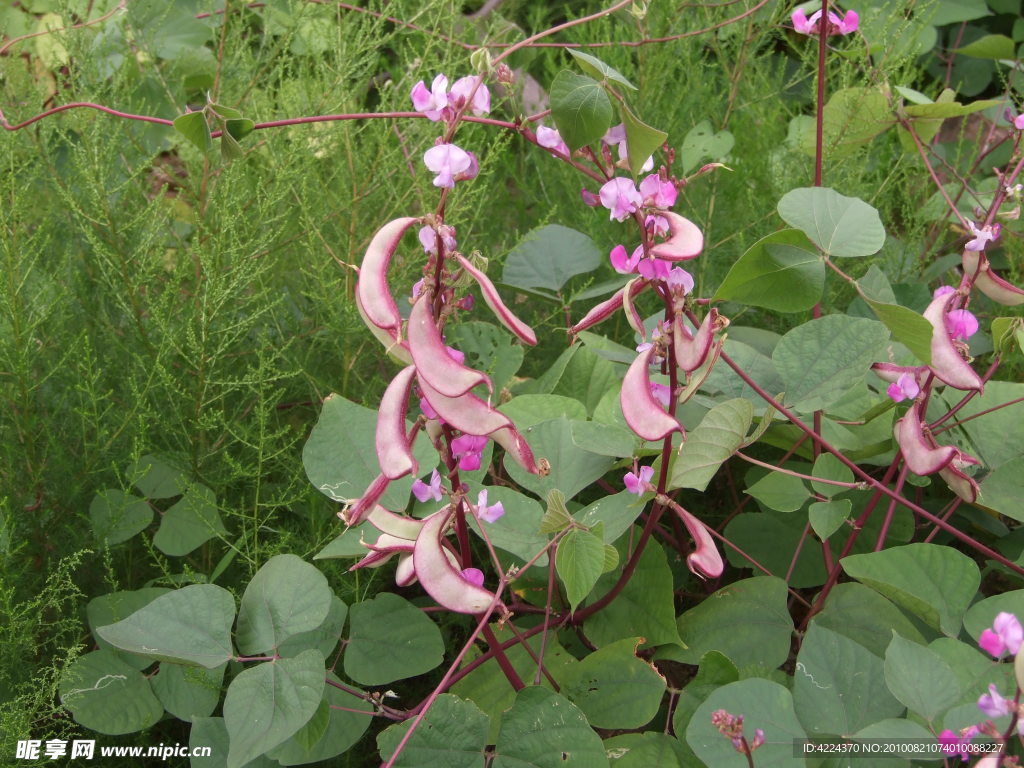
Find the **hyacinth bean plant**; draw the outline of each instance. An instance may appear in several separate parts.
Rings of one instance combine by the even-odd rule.
[[[433,144],[407,160],[437,191],[385,220],[363,221],[365,248],[335,257],[356,278],[349,296],[377,345],[388,383],[361,404],[330,394],[302,452],[310,483],[337,505],[339,535],[316,556],[321,568],[289,553],[265,562],[239,596],[211,582],[120,598],[92,623],[98,647],[69,663],[60,682],[61,701],[77,723],[102,734],[126,734],[152,727],[167,713],[188,722],[190,745],[216,747],[212,765],[299,765],[365,753],[370,740],[384,766],[845,766],[844,758],[800,752],[795,744],[868,740],[905,745],[903,752],[861,765],[1010,765],[1022,738],[1024,571],[1012,522],[1022,520],[1020,384],[997,376],[1022,342],[1020,271],[1005,256],[1020,235],[1022,98],[1010,83],[1001,98],[962,104],[951,89],[930,98],[896,81],[841,88],[827,77],[827,59],[838,55],[871,66],[877,8],[747,3],[700,34],[749,23],[770,24],[816,59],[814,113],[794,118],[790,139],[805,150],[808,185],[786,191],[752,243],[713,286],[700,262],[719,258],[689,202],[691,192],[733,173],[728,147],[703,151],[640,120],[638,87],[594,51],[568,46],[545,89],[550,104],[528,115],[522,108],[526,74],[514,57],[549,38],[613,17],[642,24],[656,6],[625,0],[503,46],[472,45],[456,71],[439,72],[422,60],[402,111],[301,117],[258,123],[213,100],[170,121],[91,104],[65,104],[6,128],[13,131],[73,106],[172,127],[204,153],[219,139],[225,161],[246,162],[251,133],[303,122],[390,120],[431,124]],[[605,243],[546,219],[503,258],[473,233],[478,224],[459,203],[494,161],[477,142],[487,130],[579,179],[578,221],[616,222]],[[823,185],[827,170],[884,133],[914,160],[942,210],[936,232],[955,234],[940,265],[919,264],[928,278],[899,284],[869,260],[905,247],[872,205]],[[936,144],[944,120],[986,111],[1001,162],[979,188],[954,188]],[[534,301],[562,300],[565,281],[598,268],[617,276],[588,287],[589,308],[565,300],[562,328],[546,336],[533,328]],[[369,577],[374,590],[346,605],[331,585]],[[529,377],[515,375],[532,348],[547,356]],[[755,326],[768,317],[783,334]],[[992,429],[1002,413],[1013,427]],[[804,318],[788,328],[778,315]]]

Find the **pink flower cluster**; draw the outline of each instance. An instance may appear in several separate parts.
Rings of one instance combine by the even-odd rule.
[[[421,79],[410,93],[415,110],[425,115],[429,120],[451,122],[467,109],[477,116],[486,115],[490,110],[490,96],[487,88],[478,76],[469,76],[458,79],[448,91],[448,77],[439,73],[434,79],[429,90]],[[436,174],[432,184],[440,188],[453,188],[456,181],[475,179],[479,172],[478,162],[473,152],[468,152],[453,144],[440,141],[426,152],[423,159],[427,168]]]

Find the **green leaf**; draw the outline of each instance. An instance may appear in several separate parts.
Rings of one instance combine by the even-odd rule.
[[[279,745],[294,734],[312,718],[319,708],[325,683],[324,657],[316,649],[310,649],[293,658],[265,662],[246,669],[237,675],[228,687],[223,707],[224,719],[230,741],[227,763],[228,768],[240,768],[256,757]]]
[[[886,303],[873,300],[864,295],[864,300],[883,324],[891,331],[893,339],[905,345],[922,363],[928,366],[931,362],[931,341],[933,328],[930,322],[921,315],[901,305]]]
[[[959,701],[960,687],[952,670],[938,654],[893,632],[892,640],[886,652],[884,666],[885,681],[892,694],[912,712],[922,717],[930,723],[936,722],[939,716]]]
[[[220,518],[214,492],[204,485],[198,483],[190,486],[183,497],[163,514],[160,526],[153,540],[153,544],[164,553],[171,556],[185,556],[213,537],[226,535],[227,531]]]
[[[985,394],[970,399],[956,414],[963,423],[950,433],[953,437],[964,436],[959,440],[964,450],[978,458],[987,469],[997,470],[982,481],[983,503],[992,506],[993,499],[989,497],[989,485],[994,490],[996,476],[1005,474],[999,471],[1006,465],[1005,480],[999,481],[1008,493],[1024,478],[1019,472],[1015,475],[1009,465],[1019,466],[1024,453],[1024,402],[1014,402],[1010,405],[1003,405],[1024,397],[1024,383],[1013,381],[988,381],[985,386]],[[948,394],[943,393],[942,398],[948,408],[962,400],[962,395],[950,388]],[[1000,508],[1001,512],[1017,519],[1024,514],[1019,504],[1016,509]],[[992,408],[999,408],[990,415],[967,419]]]
[[[154,512],[151,506],[144,500],[117,489],[105,489],[98,492],[90,504],[89,510],[90,520],[94,534],[98,540],[110,546],[126,541],[142,531],[152,522]]]
[[[140,670],[152,665],[152,659],[121,651],[113,647],[96,632],[97,628],[113,624],[126,618],[160,596],[173,591],[167,588],[152,587],[138,590],[109,593],[90,600],[86,607],[86,614],[90,630],[93,634],[100,649],[108,649],[131,666]]]
[[[517,692],[496,662],[492,660],[478,666],[452,686],[451,693],[471,700],[491,719],[486,742],[492,745],[498,738],[502,714],[513,705]],[[536,680],[542,642],[544,647],[543,657],[545,674],[539,674],[540,685],[549,689],[553,687],[548,675],[560,686],[564,684],[566,671],[579,662],[560,645],[555,632],[550,632],[543,641],[540,634],[514,644],[506,649],[506,657],[522,680],[528,684]],[[510,628],[492,623],[491,628],[499,642],[504,643],[516,637]],[[483,652],[475,648],[467,655],[463,664],[471,662]]]
[[[933,26],[944,26],[950,24],[975,20],[992,14],[984,0],[943,0],[943,1],[927,8],[922,8],[922,19]]]
[[[887,95],[878,87],[862,88],[847,88],[836,91],[827,102],[823,111],[823,145],[828,159],[840,159],[851,155],[895,124]],[[816,124],[814,118],[809,116],[796,116],[790,123],[788,143],[800,152],[813,157],[816,151]]]
[[[617,83],[633,90],[638,90],[624,75],[594,56],[570,48],[565,50],[573,57],[582,70],[596,80],[606,79]]]
[[[861,257],[876,253],[885,242],[885,232],[877,210],[860,199],[844,196],[831,189],[822,187],[795,188],[782,197],[777,206],[779,214],[789,225],[802,231],[823,251],[834,257]]]
[[[209,150],[212,146],[212,140],[205,114],[201,111],[183,114],[174,119],[173,124],[175,129],[199,149],[204,152]]]
[[[715,294],[712,300],[728,300],[763,307],[781,312],[801,312],[811,308],[820,301],[825,283],[825,266],[815,248],[804,233],[795,229],[785,229],[764,237],[748,249],[733,265]]]
[[[805,413],[826,408],[836,402],[850,389],[862,380],[871,363],[884,358],[883,349],[889,337],[889,332],[882,323],[872,320],[841,315],[828,315],[796,327],[784,335],[773,352],[772,360],[783,381],[787,401]]]
[[[600,455],[621,458],[634,456],[637,445],[637,439],[634,433],[621,427],[592,421],[571,420],[570,424],[573,443],[579,448]]]
[[[320,626],[328,615],[333,595],[324,576],[318,569],[293,554],[274,556],[262,566],[252,579],[243,594],[238,615],[237,642],[240,653],[248,655],[262,654],[277,648],[285,639],[298,633],[310,631]]]
[[[685,732],[685,740],[705,765],[717,768],[748,768],[747,758],[736,751],[728,738],[724,737],[712,723],[712,712],[723,709],[731,714],[743,714],[745,732],[751,734],[757,729],[763,730],[766,742],[753,754],[757,768],[803,768],[806,762],[804,757],[795,757],[794,740],[804,739],[806,735],[795,714],[792,694],[782,685],[764,679],[750,678],[723,686],[713,693],[697,708]]]
[[[324,401],[319,419],[303,448],[302,459],[308,479],[319,491],[335,501],[346,501],[360,498],[370,484],[381,473],[375,447],[375,434],[378,415],[376,411],[361,406],[336,394],[331,394]],[[379,503],[386,508],[396,510],[405,508],[409,500],[413,478],[406,477],[390,483]],[[425,469],[436,466],[438,460],[436,452],[427,440],[416,440],[414,455],[421,468]]]
[[[246,118],[233,118],[226,120],[224,126],[225,131],[229,136],[236,141],[240,141],[251,133],[255,129],[255,124],[253,120]]]
[[[182,720],[190,722],[197,717],[207,717],[211,715],[220,699],[224,673],[227,665],[223,664],[211,670],[200,667],[186,666],[168,662],[160,662],[158,674],[150,680],[154,692],[163,706],[169,713]]]
[[[560,539],[557,546],[555,564],[558,575],[566,589],[566,596],[572,612],[591,591],[602,573],[604,560],[604,541],[592,533],[581,529],[574,529]]]
[[[566,507],[564,493],[554,488],[547,494],[547,508],[541,521],[539,532],[545,534],[561,532],[571,524],[572,518]]]
[[[697,428],[691,431],[672,467],[668,488],[691,488],[703,492],[722,464],[730,458],[742,445],[753,418],[753,407],[750,401],[739,398],[727,400],[715,406],[706,414]]]
[[[939,119],[964,116],[996,106],[1004,102],[998,100],[980,100],[964,105],[954,101],[940,101],[929,104],[908,106],[903,109],[906,113],[917,120]]]
[[[897,717],[903,713],[903,707],[886,688],[882,660],[851,639],[812,622],[803,640],[796,662],[792,692],[796,712],[807,733],[817,735],[849,736],[865,726],[885,717]]]
[[[1005,35],[995,34],[988,34],[967,45],[953,50],[957,53],[967,56],[978,58],[999,60],[1000,59],[1015,59],[1015,42]]]
[[[488,730],[488,717],[472,702],[463,700],[451,694],[441,694],[422,718],[413,734],[394,763],[395,768],[420,768],[424,766],[444,766],[448,768],[478,768],[483,764],[484,752]],[[386,761],[392,757],[405,733],[418,718],[411,718],[406,721],[389,727],[377,736],[377,744],[382,760]]]
[[[499,409],[513,420],[519,430],[524,431],[540,423],[560,418],[573,419],[586,419],[586,409],[580,401],[572,397],[548,394],[528,394],[518,396],[507,402],[500,405]]]
[[[710,651],[701,657],[697,674],[680,692],[673,715],[672,725],[675,733],[682,737],[695,711],[714,691],[739,679],[737,668],[727,657],[716,651]]]
[[[284,657],[295,656],[309,648],[317,648],[327,659],[338,644],[348,614],[348,605],[332,594],[330,607],[327,616],[319,626],[311,630],[294,634],[282,642],[277,648],[278,654]]]
[[[800,509],[811,495],[802,479],[786,473],[773,471],[765,475],[747,488],[745,492],[759,501],[768,508],[781,512],[793,512]]]
[[[134,485],[147,499],[160,499],[169,498],[181,495],[191,484],[187,474],[173,463],[167,460],[154,455],[145,455],[127,469],[127,475],[131,477]]]
[[[364,685],[380,685],[422,674],[436,668],[444,660],[444,645],[439,628],[427,615],[400,596],[390,593],[380,593],[373,599],[354,603],[350,608],[350,637],[344,656],[344,669],[347,676]]]
[[[815,461],[811,473],[813,477],[828,480],[847,483],[853,482],[854,478],[852,471],[835,456],[830,453],[822,452]],[[825,497],[830,498],[840,493],[847,492],[845,488],[827,483],[812,480],[811,485],[815,492]]]
[[[601,498],[573,514],[574,518],[587,529],[594,529],[598,523],[604,524],[604,542],[611,543],[617,541],[632,525],[645,506],[644,502],[634,494],[627,491],[622,492]]]
[[[588,413],[594,413],[602,397],[609,391],[620,388],[619,380],[622,371],[606,359],[587,347],[582,347],[568,362],[551,392],[557,394],[566,395],[577,399],[584,404]]]
[[[790,586],[797,589],[818,586],[824,583],[827,577],[819,548],[811,546],[798,547],[804,537],[808,520],[804,516],[777,512],[755,513],[744,512],[736,516],[728,523],[724,532],[728,539],[770,573],[777,575],[787,575]],[[750,568],[751,563],[737,551],[727,548],[723,551],[729,563],[738,568]],[[793,556],[799,547],[799,554],[793,567]]]
[[[996,353],[1003,357],[1010,355],[1016,349],[1024,350],[1024,318],[1014,317],[997,317],[992,320],[991,329],[991,335]]]
[[[483,527],[493,546],[514,555],[523,562],[530,560],[550,543],[548,537],[539,532],[544,513],[540,504],[534,499],[518,492],[507,486],[487,486],[488,500],[491,504],[501,502],[506,513],[493,523],[485,523]],[[480,536],[481,523],[474,517],[470,517],[469,522],[470,528]],[[547,555],[543,554],[535,563],[535,567],[545,567],[547,563]]]
[[[627,154],[630,171],[634,177],[641,173],[643,166],[649,157],[664,144],[669,135],[644,123],[624,104],[620,103],[619,108],[626,134]]]
[[[626,733],[604,740],[604,747],[612,768],[650,768],[655,765],[659,768],[684,768],[687,755],[684,745],[678,740],[665,733],[649,731],[642,733]]]
[[[849,576],[872,588],[950,637],[956,637],[959,633],[964,612],[974,597],[980,582],[980,575],[977,565],[966,555],[949,547],[923,543],[914,543],[877,552],[848,556],[840,562]]]
[[[445,327],[446,343],[457,348],[465,354],[467,366],[483,371],[491,377],[496,392],[500,392],[510,385],[523,362],[524,348],[523,344],[513,343],[512,335],[490,322],[471,321],[454,325],[450,324]]]
[[[663,547],[651,544],[644,549],[632,575],[614,601],[588,618],[584,624],[585,634],[594,645],[601,648],[624,638],[643,636],[646,647],[670,644],[682,647],[676,623],[672,574]],[[593,591],[591,602],[600,599],[612,589],[621,574],[617,570],[602,574]],[[620,560],[625,561],[631,553],[628,539],[620,539],[614,546]]]
[[[923,644],[925,640],[921,633],[899,608],[880,594],[861,584],[849,582],[836,585],[830,593],[823,609],[815,618],[816,623],[848,637],[865,647],[876,656],[883,657],[891,639],[891,634],[894,630],[907,639]]]
[[[562,70],[555,76],[550,88],[550,100],[553,118],[561,136],[572,152],[600,139],[611,126],[613,111],[608,95],[599,83],[591,77],[576,74],[570,70]]]
[[[852,503],[848,498],[834,501],[812,503],[809,507],[809,521],[814,532],[824,542],[846,522],[850,515]]]
[[[735,137],[730,132],[723,130],[715,134],[709,120],[702,120],[690,130],[684,138],[679,151],[678,161],[681,165],[683,174],[689,174],[694,170],[705,160],[719,161],[724,160],[735,144]]]
[[[76,722],[94,731],[109,735],[133,733],[154,725],[163,716],[163,707],[151,690],[150,683],[142,673],[127,664],[110,651],[98,650],[79,657],[63,671],[59,686],[60,702],[70,710]]]
[[[608,761],[600,738],[589,725],[583,713],[565,698],[543,688],[530,686],[520,691],[511,709],[503,716],[499,735],[496,745],[493,768],[607,768]]]
[[[561,692],[583,711],[591,725],[596,728],[641,728],[652,720],[658,712],[666,687],[666,681],[651,664],[638,658],[635,653],[643,638],[632,637],[605,646],[587,656],[568,670]]]
[[[547,458],[552,470],[545,476],[531,474],[506,456],[504,466],[508,474],[516,483],[541,497],[545,497],[549,491],[556,488],[562,491],[569,499],[605,474],[614,462],[613,458],[581,450],[573,441],[570,423],[562,417],[536,425],[525,436],[537,458]]]
[[[202,46],[212,36],[212,28],[194,16],[187,4],[171,4],[150,0],[131,3],[128,9],[128,17],[135,36],[135,42],[152,51],[159,57],[165,59],[177,59],[189,55],[194,49]]]
[[[553,224],[535,229],[525,235],[506,257],[502,275],[502,283],[521,288],[538,288],[553,292],[559,292],[568,280],[574,276],[591,272],[601,265],[603,258],[602,254],[590,237],[573,229],[557,224]]]
[[[239,119],[242,117],[242,113],[238,109],[209,101],[206,108],[217,116],[225,120],[232,119]]]
[[[220,146],[222,159],[227,162],[244,157],[244,152],[238,142],[232,136],[229,132],[225,131],[220,135]]]
[[[156,660],[197,664],[212,670],[234,657],[231,642],[231,626],[234,622],[235,602],[230,592],[216,585],[196,584],[160,596],[127,618],[114,624],[96,629],[97,634],[115,647]]]
[[[273,759],[282,766],[301,765],[327,760],[341,754],[356,744],[371,724],[373,716],[359,712],[368,710],[367,703],[362,699],[329,683],[324,689],[320,707],[327,709],[328,715],[326,722],[318,723],[316,728],[311,728],[312,720],[292,737],[271,751]],[[336,683],[342,682],[332,673],[328,672],[327,680]],[[314,718],[320,717],[320,709]],[[314,739],[318,730],[320,735]]]
[[[678,617],[679,634],[688,649],[683,650],[672,649],[669,657],[684,663],[695,664],[709,651],[719,651],[740,667],[757,664],[770,669],[781,665],[789,655],[793,624],[787,608],[788,594],[785,581],[777,577],[759,576],[738,581],[719,590]]]

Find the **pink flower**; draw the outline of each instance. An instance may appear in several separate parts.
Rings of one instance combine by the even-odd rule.
[[[479,173],[479,165],[475,153],[471,152],[467,152],[470,159],[470,163],[469,168],[462,172],[456,174],[454,178],[455,181],[463,181],[475,179]]]
[[[644,277],[649,280],[655,280],[668,281],[671,270],[670,263],[664,260],[655,258],[649,258],[641,261],[638,266],[638,272]]]
[[[480,468],[481,462],[481,455],[487,443],[487,437],[465,434],[453,440],[451,446],[453,457],[459,459],[459,469],[466,471],[474,471]]]
[[[439,416],[430,405],[426,398],[419,398],[419,404],[421,411],[427,419],[434,420],[438,420]]]
[[[625,474],[624,479],[626,490],[639,496],[646,492],[648,486],[653,475],[654,470],[653,466],[644,466],[639,468],[639,474],[631,472]]]
[[[693,290],[695,283],[691,274],[687,271],[679,267],[675,267],[668,271],[666,282],[673,294],[689,295]]]
[[[595,207],[600,204],[601,201],[599,196],[584,188],[583,187],[580,191],[582,202],[589,207]]]
[[[627,256],[626,250],[624,246],[619,243],[610,253],[610,260],[613,267],[619,274],[628,274],[636,272],[637,266],[643,255],[643,245],[639,246],[633,251],[632,255]]]
[[[448,225],[442,225],[435,231],[431,226],[425,226],[420,229],[418,233],[418,239],[427,254],[436,254],[437,250],[437,235],[440,234],[444,251],[449,252],[455,250],[457,243],[455,237],[455,228]]]
[[[429,485],[418,479],[412,483],[412,494],[421,502],[425,502],[429,499],[436,501],[442,500],[441,482],[441,478],[437,470],[434,469],[431,476],[431,480]]]
[[[473,160],[470,154],[453,144],[440,144],[427,150],[424,155],[424,162],[428,169],[437,174],[433,181],[434,186],[445,188],[454,188],[455,174],[460,174],[470,169],[473,164]]]
[[[999,658],[1007,651],[1012,655],[1016,655],[1024,641],[1024,629],[1015,615],[1007,612],[1000,612],[995,619],[992,628],[984,629],[979,640],[979,646],[994,657]]]
[[[1024,130],[1024,113],[1023,113],[1013,118],[1012,122],[1014,126],[1017,130]]]
[[[428,91],[423,81],[419,81],[413,89],[411,95],[412,100],[415,111],[425,114],[430,121],[439,121],[442,117],[443,111],[448,105],[448,98],[446,91],[448,80],[443,74],[439,74],[434,78],[430,92]]]
[[[480,116],[488,114],[490,110],[490,95],[487,87],[480,82],[480,77],[475,75],[461,78],[454,83],[448,96],[448,105],[457,110],[463,108],[468,102],[473,115]],[[471,93],[473,94],[471,103],[468,101]]]
[[[989,693],[980,696],[977,703],[979,709],[988,717],[995,718],[1011,713],[1011,702],[1001,696],[996,689],[995,684],[989,684]]]
[[[658,174],[651,174],[641,181],[639,189],[644,199],[644,205],[665,209],[670,208],[675,204],[677,197],[676,187],[670,181],[663,181]]]
[[[610,180],[603,185],[599,194],[601,204],[611,212],[610,217],[621,222],[628,216],[636,211],[643,201],[640,194],[631,180],[619,176]]]
[[[654,398],[666,408],[670,407],[669,406],[671,395],[671,389],[668,385],[664,385],[656,382],[651,382],[650,387],[651,393]]]
[[[977,318],[969,311],[965,309],[958,309],[948,312],[946,316],[947,328],[953,338],[965,340],[977,332],[979,328],[979,324]]]
[[[485,522],[492,523],[496,521],[506,513],[500,501],[492,505],[488,506],[488,494],[487,490],[481,490],[478,495],[477,508],[478,517]]]
[[[835,34],[846,35],[856,31],[859,25],[859,15],[854,11],[850,10],[841,18],[836,14],[830,11],[828,15],[829,27],[827,34],[831,35]],[[802,8],[799,8],[792,13],[791,18],[795,31],[802,34],[813,35],[819,32],[818,26],[821,16],[821,10],[816,11],[808,18]]]
[[[561,154],[569,156],[569,148],[561,137],[558,130],[544,126],[538,126],[536,132],[537,142],[540,146]]]
[[[664,236],[668,234],[670,230],[670,225],[668,219],[662,215],[649,214],[645,219],[644,225],[646,229],[659,236]]]
[[[984,250],[989,242],[996,240],[999,236],[1000,228],[1000,224],[987,225],[979,229],[975,223],[968,221],[968,227],[971,233],[974,237],[964,245],[965,249],[971,251],[980,251]]]
[[[938,738],[943,754],[952,756],[959,753],[963,762],[968,761],[970,752],[967,746],[973,738],[978,732],[977,726],[971,726],[960,735],[953,731],[948,729],[942,731]]]
[[[481,587],[484,581],[484,575],[482,571],[476,568],[471,568],[462,569],[461,574],[463,578],[476,586]]]
[[[888,387],[887,392],[888,396],[895,402],[899,403],[906,399],[915,399],[920,392],[920,388],[914,375],[910,373],[903,373]]]

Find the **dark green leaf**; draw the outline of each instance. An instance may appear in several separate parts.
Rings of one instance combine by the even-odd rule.
[[[199,111],[184,114],[174,119],[174,128],[204,153],[212,147],[212,139],[204,112]]]
[[[885,682],[894,696],[913,713],[921,716],[930,723],[937,723],[938,716],[960,701],[960,687],[952,670],[940,656],[930,649],[904,638],[894,632],[885,656],[884,671]]]
[[[635,91],[636,87],[618,71],[594,56],[569,48],[567,52],[575,58],[577,63],[584,72],[597,80],[606,79],[627,87]]]
[[[635,176],[639,174],[647,160],[658,149],[664,144],[668,137],[667,133],[652,127],[644,123],[623,104],[619,104],[619,108],[626,134],[627,152],[630,172]]]
[[[154,512],[151,506],[144,500],[117,489],[105,489],[98,492],[90,504],[89,512],[92,529],[98,540],[110,546],[126,541],[145,529],[152,521]]]
[[[764,237],[748,249],[732,267],[715,294],[714,300],[728,300],[759,306],[781,312],[800,312],[809,309],[820,301],[825,281],[825,267],[813,245],[800,230],[786,229]]]
[[[691,431],[672,467],[668,488],[690,488],[703,492],[722,464],[738,450],[743,442],[753,418],[753,407],[749,400],[737,398],[728,400],[715,406],[706,414],[698,427]]]
[[[186,666],[169,662],[161,662],[156,676],[151,678],[152,689],[166,710],[179,719],[190,722],[197,717],[207,717],[211,715],[220,699],[222,685],[226,664],[212,669],[206,669],[202,667]]]
[[[98,650],[79,657],[62,673],[59,686],[60,702],[70,710],[76,722],[94,731],[109,735],[125,734],[143,730],[155,724],[163,714],[163,707],[151,689],[149,682],[143,674],[127,664],[110,651]]]
[[[188,554],[213,537],[226,535],[227,531],[220,518],[214,492],[204,485],[194,484],[189,487],[182,498],[163,514],[160,526],[153,540],[154,545],[167,555],[180,556]]]
[[[840,561],[847,574],[882,594],[950,637],[956,637],[960,631],[963,614],[974,596],[981,580],[978,566],[966,555],[950,547],[923,543],[914,543],[877,552],[849,556]]]
[[[97,628],[96,633],[115,647],[153,659],[200,665],[210,669],[220,666],[234,656],[231,643],[231,626],[234,622],[235,602],[230,592],[216,585],[196,584],[160,596],[124,620],[108,626]]]
[[[605,646],[586,657],[568,670],[561,692],[583,711],[591,725],[596,728],[640,728],[650,722],[658,712],[667,682],[649,663],[637,658],[635,653],[642,639],[634,637],[621,640]]]
[[[551,224],[533,230],[525,235],[506,257],[501,280],[506,284],[521,288],[539,288],[554,292],[560,291],[567,281],[574,276],[590,272],[599,267],[603,259],[602,254],[590,237],[571,228],[556,224]]]
[[[604,541],[592,533],[581,529],[574,529],[566,534],[558,543],[555,562],[558,575],[566,589],[566,597],[573,611],[591,591],[602,573],[604,560]]]
[[[607,768],[608,763],[601,740],[588,723],[583,713],[565,698],[543,688],[530,686],[520,691],[513,706],[503,717],[492,768]]]
[[[311,649],[293,658],[265,662],[246,669],[237,675],[228,687],[223,707],[224,719],[230,741],[227,763],[228,768],[241,768],[254,758],[279,745],[292,736],[312,718],[319,708],[325,683],[324,657],[317,650]]]
[[[344,656],[344,671],[350,678],[364,685],[380,685],[425,673],[438,666],[444,659],[444,645],[439,628],[429,617],[402,597],[389,593],[380,593],[373,599],[354,603],[350,608],[350,637]]]
[[[608,95],[599,83],[591,77],[576,74],[570,70],[562,70],[555,76],[550,89],[550,100],[553,118],[561,136],[572,152],[600,139],[610,127],[613,111]]]
[[[479,768],[482,764],[489,723],[488,717],[474,704],[447,693],[441,694],[421,718],[413,718],[389,727],[377,736],[377,745],[382,759],[386,761],[393,756],[403,736],[413,723],[419,724],[394,763],[395,768],[422,768],[426,766],[443,766],[447,768]]]

